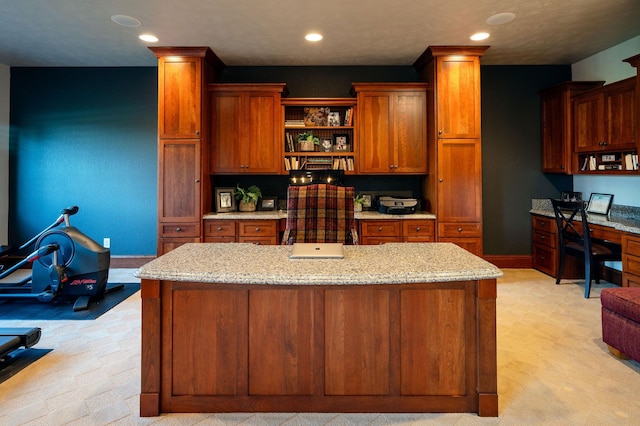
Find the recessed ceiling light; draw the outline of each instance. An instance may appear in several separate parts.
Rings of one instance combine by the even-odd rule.
[[[148,34],[143,34],[139,36],[139,40],[140,39],[146,42],[158,42],[159,39],[156,37],[152,35]]]
[[[142,24],[141,23],[138,19],[130,16],[124,15],[114,15],[110,17],[112,21],[117,24],[128,27],[138,27]]]
[[[315,33],[310,33],[305,36],[305,39],[308,41],[313,41],[311,42],[319,41],[323,39],[323,37],[321,34]]]
[[[516,14],[508,12],[504,12],[506,13],[499,13],[487,18],[486,23],[492,25],[499,25],[507,23],[515,19]]]
[[[479,33],[474,34],[469,38],[474,41],[479,41],[487,39],[490,35],[487,33],[483,32],[479,32]]]

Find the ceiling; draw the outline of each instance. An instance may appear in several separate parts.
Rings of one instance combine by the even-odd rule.
[[[491,45],[481,62],[486,65],[570,64],[640,35],[640,0],[325,0],[321,1],[277,0],[0,0],[0,64],[16,67],[91,66],[156,66],[156,58],[138,38],[140,33],[151,33],[159,38],[158,46],[209,46],[227,66],[372,65],[411,65],[429,45]],[[490,25],[485,22],[493,14],[511,12],[517,16],[513,21],[500,25]],[[126,15],[137,18],[142,24],[136,28],[118,25],[109,18],[114,15]],[[325,37],[320,43],[312,44],[302,37],[311,30],[321,32]],[[491,38],[474,43],[468,38],[477,31],[490,32]]]

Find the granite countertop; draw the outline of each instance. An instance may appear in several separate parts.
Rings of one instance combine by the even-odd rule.
[[[391,243],[367,246],[344,246],[345,259],[288,259],[292,246],[274,246],[243,243],[188,243],[146,264],[136,271],[136,276],[143,279],[217,283],[295,285],[337,285],[390,284],[444,282],[487,279],[495,279],[503,275],[500,269],[488,262],[451,243]]]
[[[224,219],[228,220],[245,219],[250,220],[261,219],[263,220],[286,219],[286,211],[256,211],[254,212],[239,212],[217,213],[213,212],[207,213],[202,217],[205,219]],[[364,211],[360,212],[355,212],[355,220],[382,220],[405,219],[436,219],[436,215],[425,212],[417,212],[413,214],[401,215],[383,214],[376,211]]]
[[[625,232],[640,234],[640,208],[613,205],[609,216],[594,214],[589,214],[587,219],[589,223],[610,227],[620,231]],[[550,200],[546,199],[534,200],[532,202],[532,208],[529,213],[555,218],[552,206]]]

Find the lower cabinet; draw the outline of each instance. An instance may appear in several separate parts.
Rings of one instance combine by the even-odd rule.
[[[361,244],[366,245],[373,245],[382,244],[390,242],[431,242],[435,241],[435,220],[431,219],[386,219],[382,220],[360,220],[360,236]]]
[[[275,245],[279,244],[278,237],[278,220],[241,220],[217,219],[213,220],[207,219],[204,222],[204,242],[216,243],[227,242],[233,242],[250,243],[266,245]]]
[[[622,255],[623,269],[622,286],[627,287],[640,287],[640,235],[636,234],[623,233],[621,241],[623,257]]]

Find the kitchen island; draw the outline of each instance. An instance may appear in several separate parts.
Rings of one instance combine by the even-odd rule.
[[[153,416],[166,412],[476,412],[482,416],[498,416],[496,356],[496,279],[503,274],[497,267],[450,243],[403,243],[374,246],[345,246],[345,259],[289,259],[290,246],[267,246],[233,243],[185,244],[140,268],[142,303],[142,356],[140,416]]]

